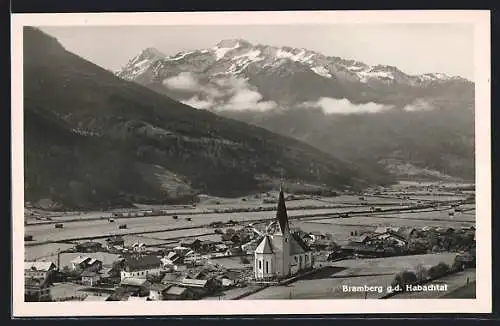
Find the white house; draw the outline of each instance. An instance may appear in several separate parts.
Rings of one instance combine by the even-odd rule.
[[[290,231],[283,191],[280,189],[276,220],[269,225],[267,234],[261,240],[254,252],[254,276],[256,280],[265,280],[285,278],[292,275],[296,274],[313,266],[312,252],[304,242],[295,234]]]
[[[174,252],[170,252],[168,255],[160,259],[161,263],[161,268],[164,270],[170,270],[168,271],[177,270],[178,265],[181,260],[180,256],[179,256]]]
[[[370,238],[371,241],[376,240],[389,240],[393,242],[398,246],[402,247],[407,245],[408,241],[409,240],[405,239],[403,235],[398,235],[397,233],[391,232],[387,232],[385,233],[381,233],[375,236]]]
[[[144,243],[134,243],[132,246],[132,250],[135,252],[143,252],[147,250],[147,248]]]
[[[148,275],[155,276],[159,276],[161,272],[162,268],[162,263],[160,259],[156,256],[148,255],[136,257],[129,257],[125,260],[124,264],[124,268],[120,274],[122,280],[129,278],[134,278],[145,279]]]
[[[70,261],[70,268],[75,271],[80,270],[80,271],[84,270],[91,271],[99,271],[102,267],[102,261],[99,260],[89,256],[85,256],[79,255]]]
[[[54,263],[41,261],[41,262],[32,261],[24,262],[24,272],[25,278],[44,280],[47,279],[50,274],[56,270],[56,267]]]

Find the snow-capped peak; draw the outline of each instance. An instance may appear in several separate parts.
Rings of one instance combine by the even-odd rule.
[[[127,66],[139,66],[144,64],[145,62],[154,60],[164,58],[167,56],[155,48],[151,47],[150,47],[143,50],[137,55],[128,62]]]
[[[220,42],[215,46],[212,49],[214,52],[217,61],[221,59],[230,51],[240,48],[243,44],[238,40],[225,40]]]
[[[448,80],[454,78],[442,73],[427,73],[419,76],[423,80]]]
[[[357,75],[360,77],[360,81],[363,82],[367,82],[368,79],[385,79],[394,80],[395,76],[394,77],[394,72],[389,69],[384,69],[380,66],[369,66],[361,70],[356,71]]]
[[[444,82],[461,78],[448,76],[442,73],[431,73],[419,75],[406,74],[395,67],[384,65],[370,65],[354,60],[345,59],[333,56],[326,56],[317,52],[302,48],[296,48],[285,46],[273,46],[257,44],[253,44],[243,39],[223,39],[210,48],[185,51],[169,56],[165,55],[156,49],[151,47],[143,50],[140,54],[132,59],[117,75],[132,80],[147,72],[152,72],[153,77],[168,75],[175,70],[184,71],[188,69],[215,75],[244,75],[248,71],[247,66],[252,71],[274,67],[284,67],[284,69],[295,69],[300,66],[323,78],[333,78],[350,82],[370,83],[372,86],[378,83],[386,84],[405,84],[413,86],[424,86],[434,82]],[[287,62],[293,62],[298,65],[288,67]]]
[[[215,45],[216,48],[229,48],[248,47],[252,47],[252,44],[249,42],[245,40],[241,39],[225,39],[223,40],[222,40]]]
[[[197,51],[186,51],[184,52],[180,52],[172,56],[166,57],[165,60],[170,61],[175,61],[180,60],[189,55],[196,52]]]
[[[152,59],[162,58],[166,57],[166,55],[157,49],[153,47],[148,47],[141,52],[140,56],[145,59],[145,58]]]
[[[298,62],[309,64],[312,63],[312,58],[314,57],[314,53],[308,51],[304,49],[296,50],[291,50],[291,51],[285,48],[281,48],[276,51],[275,57],[280,58],[284,58],[289,59],[293,61]]]
[[[321,66],[315,66],[317,67],[313,67],[311,70],[317,74],[323,77],[330,78],[333,76],[331,74],[325,67]]]

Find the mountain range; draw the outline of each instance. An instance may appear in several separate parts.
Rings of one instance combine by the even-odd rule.
[[[376,174],[387,172],[398,178],[425,179],[474,179],[474,83],[462,77],[436,73],[416,75],[406,74],[396,67],[384,65],[369,65],[362,62],[326,55],[305,49],[254,44],[242,39],[221,40],[211,48],[180,52],[174,55],[166,55],[154,48],[146,48],[115,73],[120,78],[135,82],[188,105],[265,128],[273,132],[297,139]]]
[[[159,64],[170,60],[157,51],[149,49],[133,60],[135,74],[125,78],[125,72],[120,77],[68,51],[53,37],[33,27],[25,27],[23,37],[24,64],[24,116],[25,200],[34,203],[51,203],[51,208],[91,209],[129,206],[135,203],[172,203],[193,201],[196,194],[203,193],[219,196],[237,196],[276,188],[281,179],[303,191],[357,189],[373,184],[382,184],[393,181],[386,173],[372,172],[352,163],[341,160],[315,147],[257,126],[226,117],[207,110],[200,110],[158,92],[167,77],[155,78],[150,88],[141,86],[158,71],[174,77],[182,74],[181,70],[170,71]],[[178,54],[199,68],[189,72],[198,73],[212,65],[222,51],[206,57],[202,52],[191,58],[188,54]],[[205,76],[215,75],[205,71]]]

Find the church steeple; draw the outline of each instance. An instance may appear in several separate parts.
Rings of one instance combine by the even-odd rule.
[[[287,212],[286,208],[284,195],[283,190],[283,185],[281,182],[280,187],[280,188],[278,204],[276,216],[280,229],[281,233],[284,234],[289,231],[289,226]]]

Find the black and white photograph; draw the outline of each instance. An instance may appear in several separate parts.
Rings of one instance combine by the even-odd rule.
[[[418,308],[441,312],[487,312],[491,307],[490,259],[489,59],[489,12],[408,12],[406,16],[379,11],[363,14],[354,12],[240,13],[162,13],[77,15],[49,14],[13,15],[13,122],[13,148],[14,218],[14,295],[23,311],[34,316],[66,313],[111,314],[145,314],[180,313],[182,304],[189,313],[218,313],[238,309],[235,313],[269,313],[295,309],[292,313],[373,311],[402,312]],[[126,309],[115,303],[133,301]],[[164,307],[152,301],[170,301]],[[281,303],[285,308],[270,308]]]

